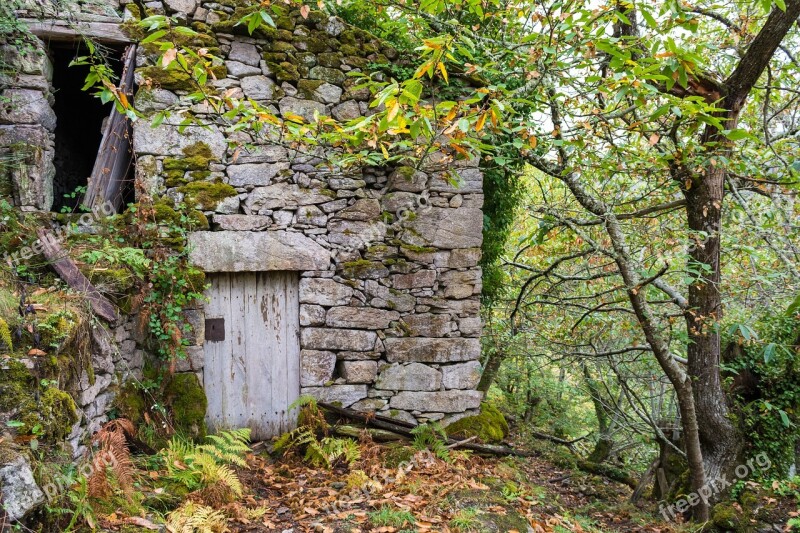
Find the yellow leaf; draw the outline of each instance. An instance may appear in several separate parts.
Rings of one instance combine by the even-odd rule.
[[[387,116],[387,121],[391,122],[396,117],[398,113],[400,108],[399,105],[399,101],[395,100]]]
[[[389,154],[384,144],[381,144],[381,150],[383,154],[385,159],[389,159]]]
[[[475,126],[475,130],[476,132],[480,132],[483,128],[485,124],[487,117],[487,113],[483,113],[478,119]]]
[[[529,144],[533,150],[538,145],[538,141],[537,137],[532,135],[529,139]]]
[[[446,83],[449,83],[448,73],[447,72],[444,63],[440,61],[437,66],[441,73]]]

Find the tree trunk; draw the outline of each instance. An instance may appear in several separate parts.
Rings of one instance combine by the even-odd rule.
[[[498,349],[494,349],[488,354],[487,358],[480,381],[476,389],[483,392],[488,392],[496,377],[499,371],[500,367],[506,356],[506,352]]]
[[[687,202],[686,209],[689,227],[696,242],[690,248],[690,267],[698,271],[696,281],[690,284],[688,292],[689,309],[686,316],[689,341],[687,349],[689,373],[692,379],[696,413],[707,480],[716,480],[724,476],[730,479],[742,449],[741,437],[731,418],[726,396],[722,387],[720,372],[720,359],[721,351],[719,327],[723,314],[720,290],[720,232],[725,174],[724,169],[712,167],[707,173],[687,183],[688,187],[684,192]]]

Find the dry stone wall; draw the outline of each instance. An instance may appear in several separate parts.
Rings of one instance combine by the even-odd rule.
[[[280,144],[273,133],[234,128],[213,110],[189,96],[197,89],[188,77],[156,66],[157,50],[147,46],[138,47],[136,107],[147,115],[170,109],[176,112],[155,129],[144,119],[134,125],[137,190],[169,203],[183,203],[206,213],[210,228],[190,235],[191,260],[206,271],[300,270],[301,392],[360,410],[375,410],[409,421],[450,420],[476,412],[483,395],[475,390],[480,374],[480,248],[482,240],[482,176],[476,161],[455,161],[436,153],[422,169],[401,166],[335,171],[323,149],[304,150]],[[292,113],[313,121],[315,113],[346,120],[370,113],[369,96],[347,73],[398,59],[396,52],[366,33],[349,27],[340,20],[315,13],[304,19],[298,11],[276,18],[277,28],[261,28],[252,36],[234,22],[245,12],[237,1],[168,0],[145,2],[146,14],[163,13],[180,18],[200,33],[189,45],[204,48],[224,59],[209,84],[212,91],[243,102],[249,98],[285,117]],[[48,210],[52,204],[52,131],[55,124],[47,55],[15,59],[20,64],[28,61],[12,90],[39,91],[18,96],[37,103],[0,114],[0,145],[25,142],[32,147],[27,170],[9,178],[16,204],[28,210]],[[180,370],[203,373],[203,309],[190,312],[195,331]],[[109,377],[120,362],[135,367],[144,355],[130,339],[129,329],[114,331],[121,354],[97,362],[109,366]],[[88,391],[84,408],[101,420],[107,403],[100,386]],[[129,21],[141,16],[139,4],[122,4],[122,19]],[[190,113],[201,126],[191,125],[181,132],[182,113]]]
[[[407,420],[449,420],[478,409],[482,394],[474,390],[480,375],[479,258],[482,239],[482,177],[475,161],[450,161],[439,155],[423,171],[408,167],[358,169],[341,173],[331,170],[325,151],[290,150],[263,135],[259,137],[228,129],[214,114],[185,100],[190,89],[155,81],[137,95],[138,107],[159,110],[184,103],[201,123],[217,125],[180,134],[170,121],[153,130],[144,120],[136,125],[134,140],[140,180],[150,184],[154,193],[205,210],[211,224],[210,231],[194,233],[190,239],[192,260],[207,271],[300,270],[301,392],[360,410],[379,410]],[[305,19],[296,12],[276,20],[278,28],[253,37],[233,34],[237,7],[205,2],[184,13],[199,29],[204,24],[212,29],[210,45],[218,47],[227,74],[210,83],[233,98],[250,98],[284,116],[291,113],[312,121],[315,112],[344,120],[368,114],[369,92],[358,90],[348,72],[395,59],[397,53],[367,34],[316,13]],[[207,148],[208,168],[180,169],[174,159],[199,151]],[[192,189],[199,175],[204,183],[219,185],[224,197],[198,200]],[[144,52],[139,59],[139,85],[146,86],[153,59]],[[170,14],[175,7],[169,1],[163,7]]]

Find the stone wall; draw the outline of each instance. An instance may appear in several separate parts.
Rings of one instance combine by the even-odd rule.
[[[135,122],[133,143],[138,190],[166,202],[182,203],[205,212],[211,227],[190,236],[192,260],[206,271],[300,270],[302,392],[360,410],[377,410],[409,421],[450,420],[476,411],[483,396],[474,390],[480,376],[480,248],[482,240],[482,176],[475,161],[454,161],[436,153],[422,169],[400,166],[341,172],[333,170],[323,149],[303,150],[281,145],[273,131],[236,130],[210,108],[189,98],[196,89],[187,77],[155,66],[157,51],[141,45],[137,59],[137,108],[148,114],[170,109],[177,112],[154,129],[146,119]],[[366,33],[315,12],[305,19],[297,11],[276,19],[278,29],[261,28],[251,37],[234,23],[243,13],[235,1],[166,0],[145,3],[150,12],[178,16],[201,33],[191,43],[223,58],[209,84],[214,91],[241,102],[251,99],[284,116],[295,114],[312,121],[315,112],[345,121],[369,113],[369,92],[357,89],[348,72],[397,59],[396,52]],[[46,56],[38,56],[14,83],[38,87],[32,112],[12,108],[0,116],[0,129],[0,146],[21,140],[37,148],[29,170],[11,180],[17,206],[46,211],[52,203],[52,128],[56,119],[52,113]],[[200,309],[190,317],[195,330],[182,371],[203,372],[203,315]],[[110,364],[137,362],[141,351],[127,339],[125,326],[113,332],[125,352]],[[88,405],[99,415],[105,402],[101,392],[89,392]],[[184,115],[189,112],[203,127],[193,125],[179,132]],[[127,4],[122,17],[128,20],[142,15],[134,4]]]

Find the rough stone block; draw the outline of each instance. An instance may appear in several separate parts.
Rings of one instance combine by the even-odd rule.
[[[343,361],[339,363],[339,376],[343,378],[347,383],[356,384],[367,383],[371,383],[375,380],[377,373],[377,362],[372,360],[360,360],[358,361]]]
[[[471,361],[469,362],[442,366],[441,370],[443,378],[443,384],[446,389],[474,389],[480,380],[481,374],[481,364],[477,361]]]
[[[412,167],[400,167],[389,176],[387,186],[387,190],[391,192],[397,191],[414,192],[421,192],[427,188],[428,176],[424,173],[417,170]]]
[[[483,214],[480,209],[468,208],[461,208],[457,209],[432,207],[432,208],[418,212],[416,218],[405,223],[412,231],[403,233],[402,240],[411,244],[446,249],[480,247],[482,242],[483,220]]]
[[[235,272],[281,270],[326,270],[330,263],[330,253],[308,237],[296,232],[278,231],[260,232],[216,231],[214,232],[195,232],[189,235],[189,259],[196,266],[207,272]]]
[[[31,467],[26,458],[19,456],[0,466],[0,487],[2,491],[3,508],[9,522],[13,523],[21,519],[33,509],[45,501],[45,495],[36,483]]]
[[[411,338],[387,338],[384,342],[386,347],[388,362],[408,362],[412,361],[442,363],[476,360],[480,357],[481,347],[478,339],[470,338],[434,338],[415,337]]]
[[[50,131],[54,131],[56,124],[56,116],[44,93],[40,91],[27,89],[6,89],[2,94],[3,104],[0,108],[0,124],[23,124],[40,125]]]
[[[270,100],[274,98],[276,93],[276,84],[270,79],[264,76],[259,75],[257,76],[250,76],[246,77],[241,80],[241,87],[245,95],[249,98],[255,100]]]
[[[468,248],[464,249],[452,249],[447,260],[447,266],[451,268],[467,268],[476,266],[480,260],[481,256],[481,248]]]
[[[329,107],[322,103],[311,100],[305,100],[292,97],[285,97],[279,101],[279,109],[281,114],[284,118],[289,114],[293,114],[302,117],[308,122],[313,122],[315,112],[322,116],[326,116],[330,115]]]
[[[218,225],[220,230],[241,231],[259,231],[265,229],[273,223],[269,216],[232,214],[224,215],[220,214],[214,215],[213,220],[214,224]]]
[[[315,304],[325,306],[329,306],[348,305],[353,295],[353,289],[346,285],[342,284],[330,279],[320,278],[303,278],[300,280],[299,293],[300,303]]]
[[[337,359],[335,354],[329,351],[309,350],[303,349],[300,354],[300,382],[301,386],[321,386],[332,379]]]
[[[476,337],[480,336],[482,324],[480,317],[469,317],[460,319],[459,319],[458,323],[458,327],[461,332],[463,336],[470,337]]]
[[[398,274],[392,276],[392,286],[396,289],[406,289],[428,287],[432,287],[436,280],[437,274],[435,270],[422,270],[407,274]]]
[[[479,407],[483,396],[482,392],[476,391],[448,390],[450,391],[425,392],[402,391],[390,399],[390,408],[442,413],[455,413]]]
[[[384,367],[381,371],[374,386],[378,389],[382,389],[400,391],[400,390],[419,391],[435,391],[440,389],[442,384],[442,375],[440,371],[421,363],[413,362],[409,364],[394,364]]]
[[[310,205],[306,206],[300,206],[297,211],[296,216],[296,224],[309,225],[320,227],[325,227],[327,223],[328,218],[316,205]]]
[[[312,328],[302,328],[301,335],[301,345],[303,349],[328,350],[369,351],[373,349],[378,336],[374,331],[352,330],[321,328]]]
[[[399,319],[400,315],[398,312],[368,307],[335,307],[328,310],[326,318],[326,325],[330,327],[337,328],[376,329],[384,329],[388,327],[390,322]]]
[[[231,43],[231,47],[228,56],[229,59],[257,67],[259,67],[261,57],[255,45],[236,40]]]
[[[243,80],[248,78],[246,77],[253,77],[261,75],[262,71],[260,67],[250,65],[237,61],[229,60],[231,61],[225,61],[225,65],[229,75],[233,77],[242,79]]]
[[[301,388],[301,394],[306,395],[310,395],[322,402],[331,403],[338,402],[343,407],[348,407],[358,401],[367,397],[367,385],[354,385],[348,384],[346,385],[333,385],[325,387],[307,387]]]
[[[412,314],[404,316],[402,319],[405,325],[405,329],[410,337],[444,337],[452,331],[453,327],[453,323],[450,316],[446,314],[438,314],[422,313],[420,314]]]
[[[266,186],[281,172],[289,168],[289,162],[279,162],[277,163],[237,164],[228,166],[227,171],[229,184],[235,187],[258,186]]]
[[[380,202],[375,199],[359,199],[352,205],[340,211],[336,215],[337,218],[348,220],[367,221],[377,220],[381,212]]]
[[[418,299],[418,304],[442,313],[450,313],[468,316],[477,316],[480,311],[480,302],[478,298],[474,296],[468,299],[454,300],[435,297],[422,297]]]
[[[388,404],[388,400],[380,398],[366,398],[355,403],[350,407],[357,411],[366,412],[377,411],[384,407],[384,406]]]
[[[219,128],[213,126],[209,127],[194,124],[187,126],[183,132],[179,131],[179,126],[181,119],[177,116],[167,118],[161,125],[153,128],[148,120],[139,120],[133,123],[133,148],[137,155],[146,154],[177,156],[183,156],[183,149],[199,142],[207,143],[215,159],[222,160],[227,150],[227,141]]]
[[[325,324],[325,320],[326,312],[324,308],[318,305],[305,304],[301,304],[299,312],[300,316],[300,326],[317,326]]]
[[[478,193],[482,192],[482,187],[483,175],[479,168],[462,168],[457,171],[458,178],[454,184],[449,173],[438,173],[431,176],[429,186],[429,190],[436,192],[463,193]]]
[[[245,202],[245,205],[249,211],[255,213],[270,210],[285,208],[292,208],[304,205],[321,204],[330,201],[331,197],[323,193],[316,189],[302,189],[295,184],[285,183],[278,183],[264,187],[257,187],[250,193]]]

